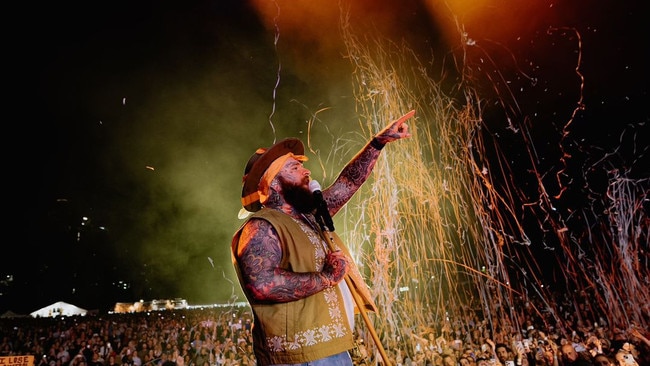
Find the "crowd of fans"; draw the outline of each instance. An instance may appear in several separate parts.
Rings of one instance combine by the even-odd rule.
[[[81,316],[46,318],[13,318],[0,320],[0,356],[35,355],[35,366],[251,366],[256,364],[252,348],[251,328],[252,320],[248,307],[206,307],[198,309],[182,309],[122,314],[96,314]],[[598,322],[575,321],[570,332],[534,322],[531,316],[522,327],[515,327],[508,319],[495,326],[475,313],[473,315],[447,319],[437,324],[424,325],[416,329],[404,330],[403,335],[383,345],[392,365],[443,366],[485,366],[489,365],[516,366],[550,365],[557,366],[580,365],[650,365],[650,345],[648,329],[632,325],[626,329],[619,329],[600,318]],[[362,334],[358,333],[356,346],[351,353],[356,365],[382,365],[383,360],[374,347],[364,344]]]

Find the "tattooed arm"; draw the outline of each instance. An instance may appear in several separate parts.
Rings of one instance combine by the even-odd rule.
[[[381,150],[386,143],[411,136],[408,130],[408,125],[404,122],[415,114],[414,109],[398,119],[392,122],[376,135],[343,169],[333,184],[323,191],[323,196],[327,203],[330,213],[332,216],[336,213],[345,205],[368,178],[373,169],[378,158]]]
[[[287,302],[305,298],[334,285],[342,280],[347,270],[347,260],[341,252],[333,252],[328,254],[325,260],[325,264],[321,272],[307,272],[299,273],[280,268],[282,257],[281,246],[276,231],[268,221],[260,219],[252,219],[243,228],[236,257],[239,264],[247,293],[257,301]]]

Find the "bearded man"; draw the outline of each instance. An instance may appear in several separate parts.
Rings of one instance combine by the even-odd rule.
[[[352,366],[352,361],[348,351],[354,347],[354,315],[358,308],[356,299],[362,299],[363,310],[377,311],[368,290],[346,247],[332,229],[328,230],[323,222],[335,215],[351,198],[369,177],[384,145],[393,141],[411,136],[405,123],[415,112],[411,111],[383,129],[346,165],[331,186],[321,192],[310,187],[311,172],[302,165],[307,160],[302,142],[294,138],[285,139],[266,149],[258,149],[249,160],[244,171],[242,202],[245,209],[252,213],[234,235],[231,244],[233,262],[242,288],[253,311],[253,346],[258,365],[331,365]],[[351,281],[342,281],[347,276]]]

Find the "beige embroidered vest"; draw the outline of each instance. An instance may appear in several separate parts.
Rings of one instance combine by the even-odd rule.
[[[302,363],[315,360],[348,350],[353,347],[353,335],[347,320],[342,293],[338,286],[330,288],[304,299],[286,303],[272,304],[260,303],[247,296],[254,315],[253,333],[255,354],[259,365],[285,364]],[[302,221],[298,221],[279,211],[264,208],[248,218],[264,219],[272,224],[279,236],[283,253],[281,267],[296,272],[316,272],[321,271],[327,251],[327,245],[317,228],[312,228]],[[352,285],[351,291],[356,291],[363,299],[368,310],[376,311],[376,307],[369,296],[369,292],[357,268],[354,266],[349,273]],[[235,234],[231,244],[233,263],[242,284],[242,279],[236,258],[241,228]],[[349,252],[335,233],[330,233],[336,245],[350,257]]]

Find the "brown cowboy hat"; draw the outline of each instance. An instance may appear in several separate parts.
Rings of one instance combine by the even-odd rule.
[[[261,209],[262,206],[260,202],[257,193],[260,180],[267,168],[278,158],[290,152],[296,155],[304,155],[304,145],[298,138],[287,138],[280,141],[268,148],[259,148],[251,157],[246,165],[243,178],[242,199],[242,204],[245,209],[250,212],[255,212]]]

